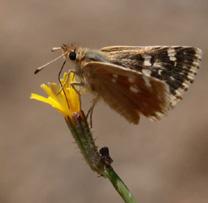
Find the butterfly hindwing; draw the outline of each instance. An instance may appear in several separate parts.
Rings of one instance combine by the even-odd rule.
[[[167,111],[169,107],[168,92],[167,85],[163,82],[155,78],[146,76],[136,71],[124,68],[120,66],[108,63],[96,62],[91,62],[83,67],[83,73],[92,90],[102,97],[106,103],[115,110],[125,117],[129,121],[133,123],[138,123],[141,114],[154,119],[159,119]]]

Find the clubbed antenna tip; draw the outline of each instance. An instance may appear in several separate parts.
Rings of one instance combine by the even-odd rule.
[[[65,55],[65,54],[66,53],[62,54],[54,59],[43,65],[35,69],[34,74],[36,74],[46,67],[47,66],[61,58]]]

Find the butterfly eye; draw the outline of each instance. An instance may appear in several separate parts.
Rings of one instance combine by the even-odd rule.
[[[70,61],[71,60],[76,60],[76,52],[75,51],[71,51],[69,54]]]

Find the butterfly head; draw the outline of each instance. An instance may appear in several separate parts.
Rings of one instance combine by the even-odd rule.
[[[66,59],[68,59],[72,61],[75,61],[77,58],[77,46],[76,46],[72,44],[71,45],[63,44],[61,47],[57,48],[53,48],[52,51],[56,51],[58,49],[60,50],[61,49]]]
[[[71,44],[72,45],[63,44],[61,47],[63,53],[66,60],[73,63],[74,62],[75,64],[79,64],[85,57],[86,49],[81,47],[77,45]]]
[[[82,57],[83,53],[82,55],[83,51],[82,53],[82,48],[79,48],[79,47],[72,44],[70,45],[63,44],[62,46],[58,47],[53,47],[51,51],[54,52],[58,51],[62,51],[62,54],[57,57],[56,58],[41,66],[37,68],[36,69],[34,73],[36,74],[37,73],[50,64],[58,60],[59,59],[64,58],[66,61],[73,62],[77,63]]]

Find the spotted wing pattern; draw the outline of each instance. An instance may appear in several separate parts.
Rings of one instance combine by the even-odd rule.
[[[195,75],[196,75],[201,61],[202,53],[200,49],[192,47],[184,46],[155,46],[139,47],[117,46],[110,47],[106,47],[101,49],[102,52],[106,54],[109,62],[132,70],[138,71],[146,76],[155,78],[164,82],[167,84],[170,95],[170,106],[173,107],[175,106],[177,102],[181,100],[184,92],[187,91],[191,83],[193,83]]]

